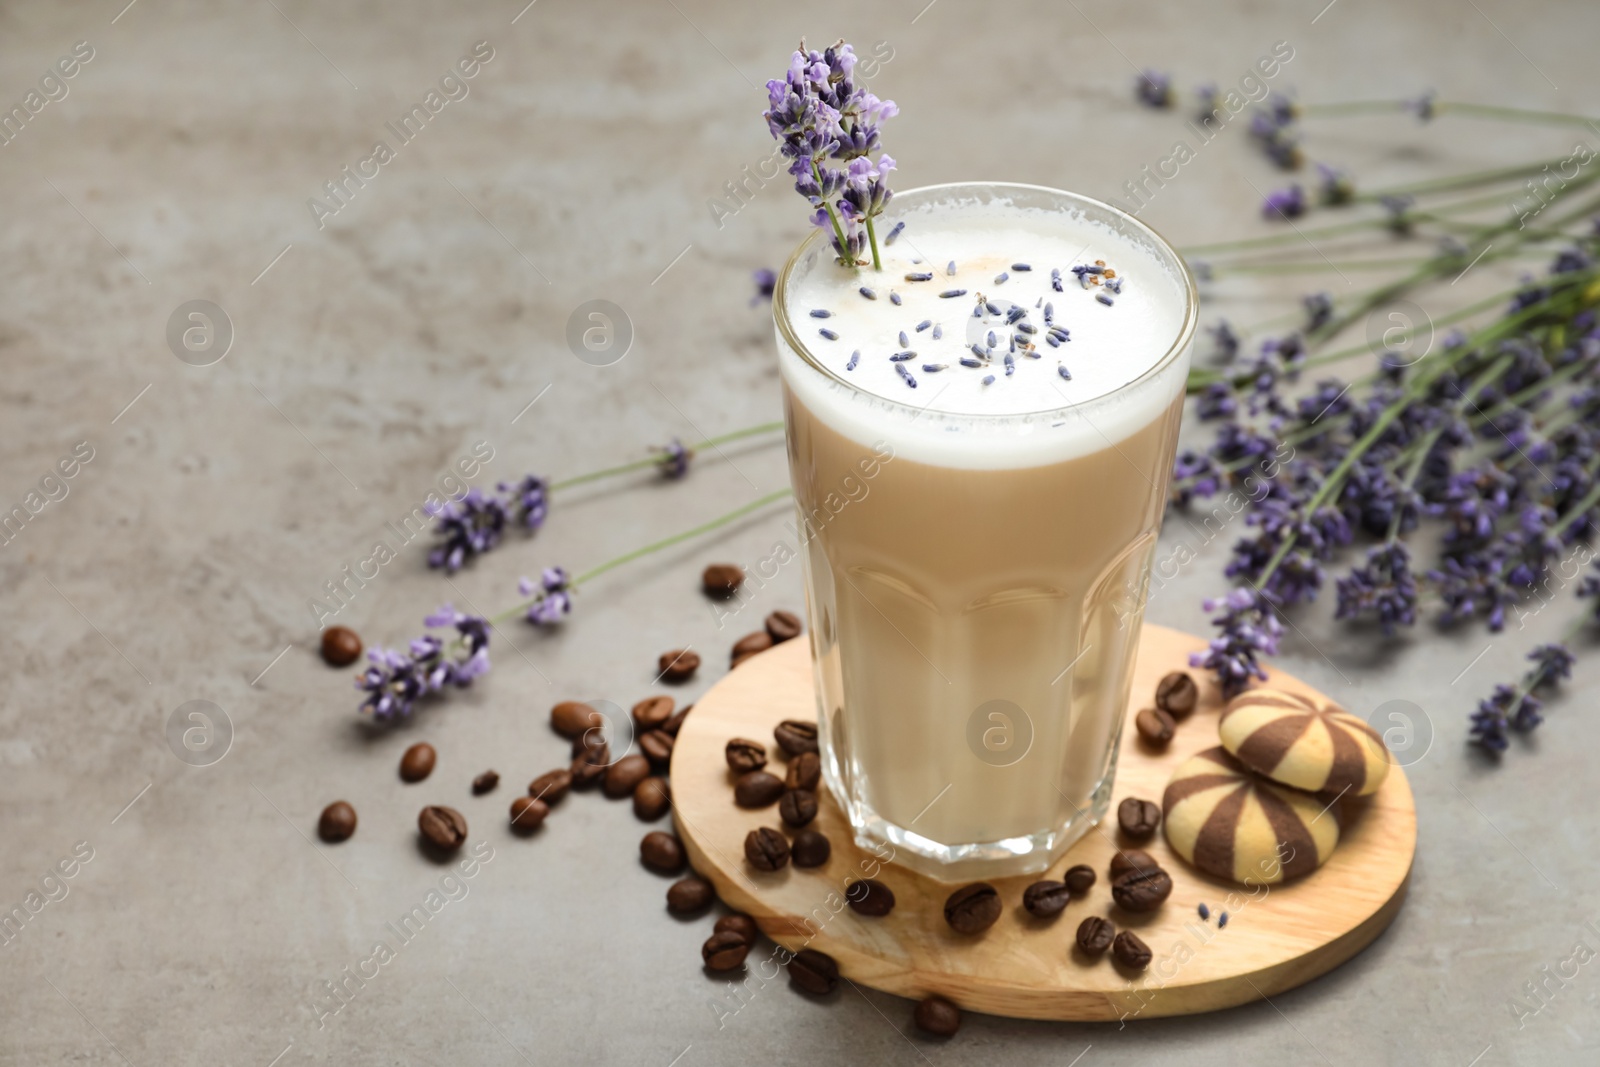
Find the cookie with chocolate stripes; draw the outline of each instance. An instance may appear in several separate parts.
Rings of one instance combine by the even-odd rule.
[[[1357,796],[1370,795],[1380,787],[1389,769],[1388,751],[1380,735],[1366,723],[1336,705],[1317,702],[1300,695],[1267,687],[1244,691],[1229,704],[1218,722],[1222,745],[1247,767],[1277,782],[1308,791]]]
[[[1177,768],[1163,795],[1163,827],[1169,844],[1185,860],[1205,872],[1247,885],[1272,884],[1312,872],[1330,856],[1338,842],[1340,830],[1336,804],[1325,809],[1319,799],[1256,776],[1219,746],[1198,753]]]

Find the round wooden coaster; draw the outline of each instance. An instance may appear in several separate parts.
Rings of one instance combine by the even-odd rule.
[[[833,855],[822,868],[759,873],[745,861],[742,844],[747,832],[763,825],[784,829],[775,807],[752,812],[735,806],[723,746],[734,736],[767,742],[771,772],[784,774],[784,753],[773,740],[772,728],[783,719],[813,720],[816,712],[808,641],[795,639],[746,661],[700,699],[677,737],[671,768],[676,825],[695,870],[711,881],[725,904],[752,915],[767,935],[790,950],[811,947],[833,956],[847,979],[916,1000],[936,993],[967,1009],[1005,1016],[1065,1020],[1130,1019],[1211,1011],[1273,995],[1326,973],[1372,942],[1397,914],[1404,897],[1416,844],[1415,803],[1403,769],[1394,765],[1377,794],[1343,804],[1344,827],[1339,846],[1324,866],[1301,880],[1275,887],[1235,885],[1190,868],[1158,837],[1143,845],[1172,875],[1175,890],[1161,910],[1132,916],[1111,905],[1107,867],[1119,843],[1114,816],[1074,845],[1046,874],[995,880],[1005,906],[1001,919],[981,936],[958,936],[943,921],[943,903],[953,888],[857,848],[841,809],[823,788],[814,827],[830,838]],[[1217,744],[1216,717],[1222,702],[1216,689],[1202,683],[1202,702],[1164,753],[1149,750],[1126,728],[1112,805],[1129,795],[1159,800],[1172,770],[1189,755]],[[1205,646],[1201,638],[1149,624],[1144,625],[1128,715],[1148,703],[1162,674],[1186,666],[1188,654]],[[1108,956],[1087,960],[1073,947],[1076,927],[1091,914],[1138,933],[1155,955],[1144,972],[1125,971]],[[1036,920],[1020,906],[1024,886],[1082,862],[1096,869],[1098,882],[1053,921]],[[893,889],[898,906],[885,918],[860,917],[843,903],[845,886],[860,877],[875,877]],[[1271,686],[1315,695],[1315,691],[1290,676],[1269,669]],[[1201,902],[1211,910],[1209,922],[1197,915]]]

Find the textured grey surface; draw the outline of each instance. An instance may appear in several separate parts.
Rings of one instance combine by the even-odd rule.
[[[96,55],[0,154],[0,503],[8,510],[81,441],[95,457],[1,552],[0,905],[16,907],[82,841],[94,854],[0,953],[0,1063],[756,1063],[1593,1063],[1600,975],[1585,965],[1520,1029],[1507,1001],[1595,936],[1593,755],[1600,740],[1592,670],[1585,670],[1534,741],[1491,768],[1463,748],[1469,705],[1557,623],[1552,610],[1521,634],[1414,635],[1381,648],[1332,631],[1326,602],[1306,615],[1282,662],[1364,714],[1391,698],[1417,702],[1438,736],[1413,771],[1422,836],[1410,901],[1387,936],[1338,972],[1263,1005],[1119,1028],[970,1018],[956,1041],[936,1045],[910,1033],[907,1001],[847,990],[820,1004],[772,983],[721,1029],[696,953],[711,924],[665,916],[662,881],[635,862],[639,825],[624,805],[573,797],[531,842],[505,833],[503,808],[522,783],[563,755],[544,718],[555,698],[644,696],[656,652],[690,642],[710,652],[690,697],[716,679],[742,620],[721,631],[693,586],[704,561],[760,559],[782,532],[782,510],[596,582],[562,634],[511,627],[486,684],[392,732],[364,728],[345,675],[319,663],[309,598],[408,512],[476,440],[495,447],[483,481],[533,470],[563,475],[627,460],[672,435],[694,438],[778,416],[767,311],[746,307],[750,269],[778,263],[802,232],[800,203],[776,182],[717,225],[707,201],[770,154],[757,89],[802,34],[887,43],[876,87],[905,107],[890,134],[904,185],[990,176],[1117,196],[1121,181],[1170,152],[1181,122],[1129,104],[1130,61],[1230,84],[1279,39],[1297,51],[1279,82],[1320,101],[1408,94],[1432,84],[1448,97],[1577,109],[1593,101],[1594,7],[1473,2],[1171,5],[909,3],[875,6],[545,0],[488,4],[221,4],[117,1],[0,6],[0,101],[8,107],[80,39]],[[339,615],[371,641],[401,641],[441,599],[498,609],[518,576],[554,562],[581,568],[785,484],[780,448],[747,444],[710,458],[678,487],[629,480],[562,496],[548,529],[444,583],[412,545]],[[1317,153],[1388,181],[1564,150],[1562,132],[1387,121],[1318,127]],[[412,847],[415,812],[424,801],[457,805],[495,857],[321,1029],[311,1001],[444,875]],[[1256,188],[1279,182],[1233,127],[1162,190],[1144,216],[1181,244],[1255,231]],[[481,39],[495,58],[321,231],[304,204]],[[562,339],[571,309],[596,297],[624,306],[638,333],[628,358],[601,370],[575,360]],[[200,769],[174,759],[164,730],[174,708],[198,698],[223,706],[236,731],[226,758]],[[186,367],[165,345],[167,317],[192,298],[220,303],[237,333],[225,360]],[[1227,545],[1219,540],[1156,596],[1152,618],[1198,631]],[[358,807],[360,832],[339,848],[311,843],[317,811],[339,796]],[[403,787],[393,772],[401,749],[426,736],[441,752],[429,782]],[[799,573],[788,568],[750,612],[800,604]],[[506,776],[499,792],[475,801],[466,783],[488,765]],[[1240,298],[1229,315],[1265,318]]]

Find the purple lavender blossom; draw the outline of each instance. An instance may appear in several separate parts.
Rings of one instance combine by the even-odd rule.
[[[425,618],[425,625],[431,628],[454,627],[458,635],[457,640],[449,646],[432,634],[413,639],[405,652],[377,647],[369,652],[370,666],[357,678],[356,687],[368,694],[360,707],[380,722],[409,717],[418,699],[451,686],[464,688],[490,670],[488,621],[484,618],[459,612],[447,604]]]
[[[1570,679],[1576,658],[1564,643],[1547,643],[1535,647],[1526,658],[1536,665],[1529,670],[1528,689],[1535,689],[1545,685],[1552,685]]]
[[[1233,359],[1237,354],[1240,343],[1239,337],[1235,333],[1226,319],[1219,319],[1215,325],[1206,328],[1212,337],[1215,355],[1224,359]]]
[[[516,483],[499,483],[498,488],[504,493],[508,494],[507,501],[518,522],[531,532],[540,529],[548,516],[548,500],[549,482],[543,478],[529,473]]]
[[[1318,330],[1332,319],[1334,308],[1333,300],[1330,294],[1324,291],[1310,294],[1302,298],[1302,303],[1307,315],[1306,331],[1310,332]]]
[[[1317,166],[1319,173],[1319,182],[1318,189],[1320,198],[1325,205],[1334,206],[1346,204],[1353,200],[1355,193],[1354,180],[1344,171],[1319,162]]]
[[[687,474],[693,454],[692,450],[684,446],[678,438],[674,437],[667,445],[652,448],[658,455],[657,462],[663,476],[671,480],[681,479]]]
[[[1263,205],[1263,215],[1269,219],[1279,218],[1292,219],[1303,215],[1306,209],[1306,203],[1303,190],[1299,184],[1292,184],[1287,187],[1268,194]]]
[[[1409,553],[1403,544],[1394,542],[1369,549],[1365,565],[1354,567],[1348,576],[1337,580],[1338,605],[1336,615],[1337,619],[1375,618],[1386,637],[1392,637],[1399,626],[1412,627],[1417,619],[1417,583],[1411,571]]]
[[[1218,87],[1213,83],[1205,83],[1196,87],[1194,91],[1195,111],[1195,120],[1203,125],[1207,122],[1218,124],[1217,114],[1219,94]]]
[[[1224,599],[1206,599],[1202,604],[1207,612],[1221,610],[1211,621],[1222,632],[1209,643],[1208,651],[1190,654],[1190,666],[1215,671],[1224,696],[1230,699],[1247,688],[1252,679],[1266,681],[1267,675],[1260,663],[1261,657],[1277,653],[1283,625],[1273,615],[1271,608],[1257,592],[1245,588],[1234,588]]]
[[[750,306],[754,307],[764,300],[772,300],[778,275],[773,270],[766,268],[761,268],[754,271],[752,275],[756,289],[756,294],[750,299]]]
[[[1136,80],[1135,91],[1137,100],[1145,106],[1155,109],[1168,109],[1173,105],[1174,97],[1170,76],[1154,70],[1146,70]]]
[[[562,621],[571,609],[570,579],[564,568],[552,567],[543,570],[537,582],[525,577],[519,580],[518,589],[523,596],[538,595],[525,611],[528,621],[538,625],[553,625]]]
[[[1415,205],[1415,197],[1408,195],[1386,195],[1380,198],[1380,203],[1387,215],[1386,223],[1391,232],[1399,236],[1408,236],[1412,231],[1414,221],[1409,211]]]
[[[1401,101],[1402,110],[1409,111],[1415,114],[1420,122],[1428,122],[1436,116],[1436,108],[1437,94],[1435,90],[1428,89],[1417,97]]]
[[[1530,731],[1542,723],[1542,702],[1519,689],[1504,685],[1497,685],[1491,697],[1479,702],[1477,711],[1471,716],[1470,741],[1497,755],[1508,748],[1508,728],[1523,732]]]
[[[507,520],[507,513],[503,502],[497,497],[485,494],[475,486],[460,498],[427,505],[425,510],[437,519],[435,533],[443,539],[428,555],[429,567],[443,568],[449,573],[454,573],[473,557],[493,549],[501,540]]]
[[[1226,382],[1213,382],[1204,388],[1197,403],[1196,413],[1202,421],[1210,421],[1231,418],[1238,412],[1238,405],[1232,386]]]

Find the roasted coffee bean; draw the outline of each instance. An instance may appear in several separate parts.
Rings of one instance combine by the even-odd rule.
[[[1120,850],[1113,855],[1109,865],[1109,875],[1113,879],[1127,871],[1136,869],[1159,870],[1161,865],[1148,853],[1139,849]]]
[[[594,751],[606,751],[609,747],[604,727],[592,727],[573,739],[570,748],[571,755],[575,757]]]
[[[587,704],[575,701],[565,701],[555,705],[551,711],[551,724],[553,729],[563,736],[570,738],[580,737],[585,731],[603,726],[604,719],[599,712]]]
[[[892,891],[883,883],[870,879],[863,879],[851,883],[846,889],[846,900],[850,907],[860,915],[872,917],[881,917],[890,913],[895,905],[895,897]]]
[[[336,667],[344,667],[356,661],[363,649],[362,642],[355,632],[343,626],[333,626],[324,631],[321,636],[321,654],[327,664]]]
[[[1064,883],[1070,892],[1075,895],[1083,894],[1096,882],[1096,872],[1087,865],[1079,864],[1068,869],[1063,876]]]
[[[951,928],[961,934],[975,934],[987,929],[1000,917],[1002,907],[998,892],[991,884],[979,882],[958,889],[947,898],[944,907],[944,916]]]
[[[1090,956],[1098,956],[1104,953],[1111,945],[1115,936],[1115,927],[1110,921],[1098,916],[1089,916],[1081,922],[1076,932],[1076,944],[1079,949]]]
[[[684,852],[681,844],[674,834],[661,831],[652,831],[643,837],[640,844],[641,859],[645,866],[660,873],[674,873],[681,869],[684,863]]]
[[[545,801],[526,796],[519,796],[512,801],[510,808],[510,819],[512,828],[518,832],[530,833],[540,827],[550,811]]]
[[[1037,918],[1049,918],[1054,917],[1064,910],[1070,900],[1071,894],[1067,883],[1059,881],[1044,880],[1029,885],[1024,891],[1023,904],[1026,911]]]
[[[357,815],[352,806],[344,801],[337,801],[328,805],[321,814],[318,825],[318,834],[325,842],[334,843],[341,842],[353,835],[357,824]]]
[[[563,799],[573,784],[573,775],[568,769],[556,769],[545,773],[532,780],[528,787],[528,794],[550,805],[554,805]]]
[[[1146,912],[1155,910],[1171,895],[1173,883],[1167,872],[1158,868],[1153,870],[1142,869],[1126,871],[1113,880],[1111,886],[1112,897],[1118,906],[1130,912]]]
[[[803,624],[798,616],[788,611],[778,610],[768,615],[765,621],[765,628],[774,643],[781,643],[799,636],[803,630]]]
[[[1192,677],[1186,672],[1179,671],[1170,673],[1163,677],[1157,687],[1155,698],[1156,706],[1177,719],[1181,719],[1193,712],[1198,702],[1198,688]]]
[[[639,737],[639,746],[642,753],[656,769],[665,770],[669,767],[675,743],[674,738],[663,730],[659,729],[646,732]]]
[[[1160,825],[1162,813],[1159,805],[1150,801],[1131,797],[1123,800],[1118,807],[1117,814],[1119,826],[1123,833],[1133,840],[1146,840],[1153,836]]]
[[[1155,748],[1165,748],[1171,741],[1175,733],[1176,724],[1171,714],[1159,708],[1144,708],[1136,714],[1135,721],[1136,730],[1142,741]]]
[[[715,971],[727,971],[739,968],[743,963],[750,950],[750,944],[735,933],[731,932],[713,933],[702,946],[702,956],[706,968]]]
[[[735,801],[741,807],[754,809],[768,806],[776,802],[783,796],[785,789],[783,781],[775,776],[764,771],[753,771],[739,777],[735,784]]]
[[[820,756],[813,752],[803,752],[790,760],[786,777],[786,786],[792,790],[800,789],[816,791],[821,778]]]
[[[828,860],[831,853],[831,844],[826,836],[818,831],[807,829],[795,835],[791,845],[791,856],[796,868],[813,868],[823,866]]]
[[[671,736],[676,738],[693,705],[687,705],[674,713],[659,729]]]
[[[818,728],[815,722],[795,720],[785,720],[775,728],[774,735],[779,745],[792,756],[818,752]]]
[[[836,961],[830,956],[817,950],[807,948],[795,953],[788,963],[788,973],[793,984],[808,993],[819,996],[831,993],[838,985],[839,971]]]
[[[764,768],[767,763],[766,748],[762,743],[748,739],[734,738],[728,742],[725,748],[725,759],[730,769],[736,774],[744,774]]]
[[[1151,962],[1152,952],[1145,942],[1130,931],[1124,930],[1115,935],[1112,945],[1112,953],[1117,963],[1132,969],[1142,970]]]
[[[956,1035],[961,1023],[961,1013],[955,1005],[942,997],[932,996],[920,1001],[914,1012],[914,1021],[917,1027],[925,1033],[937,1037],[946,1038]]]
[[[446,852],[455,851],[465,841],[468,831],[466,820],[458,811],[444,806],[427,806],[420,811],[418,822],[419,830],[425,842],[435,849]]]
[[[779,815],[785,823],[792,827],[804,827],[814,820],[817,814],[818,806],[815,793],[809,790],[788,790],[779,801]]]
[[[436,764],[436,750],[427,742],[418,742],[407,748],[402,757],[399,767],[399,773],[402,780],[411,783],[422,781],[430,775]]]
[[[776,871],[786,866],[790,859],[790,848],[787,840],[782,833],[774,829],[764,827],[748,832],[744,842],[744,853],[751,865],[760,871]]]
[[[738,640],[732,647],[730,658],[733,666],[737,665],[748,657],[770,649],[774,643],[770,635],[763,630],[749,634]]]
[[[632,707],[631,715],[640,732],[661,728],[672,715],[676,706],[673,698],[666,696],[657,696],[644,699]]]
[[[667,778],[652,775],[639,783],[633,794],[633,809],[636,816],[644,821],[654,821],[662,817],[671,809],[671,791]]]
[[[692,875],[673,883],[667,891],[667,905],[669,912],[680,915],[696,913],[709,906],[716,897],[710,882]]]
[[[471,784],[474,795],[482,795],[496,788],[499,781],[499,774],[492,770],[488,770],[476,777]]]
[[[716,599],[728,599],[741,587],[745,577],[743,568],[736,564],[709,564],[702,573],[702,586],[706,595]]]
[[[750,916],[743,913],[732,913],[721,917],[715,922],[714,933],[735,932],[748,944],[754,944],[759,934],[759,928],[755,922]]]
[[[605,777],[610,761],[608,748],[603,747],[596,749],[588,750],[574,759],[569,767],[572,788],[582,790],[593,786]]]
[[[631,795],[640,783],[650,776],[651,770],[649,761],[643,756],[636,754],[630,754],[617,761],[606,770],[603,782],[603,792],[608,798],[617,799]]]
[[[669,651],[661,654],[658,658],[658,669],[661,680],[670,683],[679,683],[689,680],[697,670],[701,662],[701,658],[698,653],[686,649]]]

